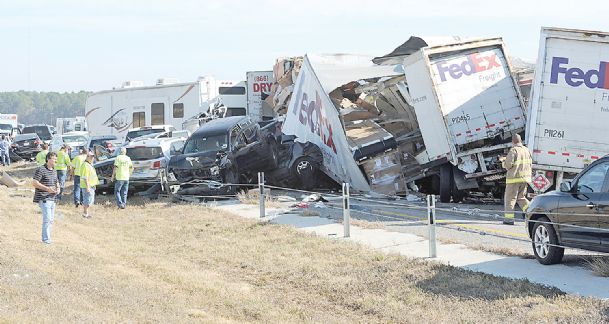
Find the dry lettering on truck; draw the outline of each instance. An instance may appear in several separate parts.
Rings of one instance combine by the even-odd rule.
[[[563,130],[544,129],[544,135],[545,137],[556,138],[560,138],[560,139],[564,138],[565,131]]]

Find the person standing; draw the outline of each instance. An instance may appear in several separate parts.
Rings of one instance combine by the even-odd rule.
[[[72,161],[73,185],[73,195],[75,207],[79,207],[82,203],[82,198],[80,184],[80,173],[82,164],[85,162],[88,151],[87,148],[83,147],[79,150],[79,155],[76,156]]]
[[[42,143],[42,151],[39,152],[36,156],[36,161],[39,166],[43,166],[46,162],[46,156],[48,153],[48,144],[44,143],[43,145]]]
[[[33,183],[35,190],[33,202],[38,204],[42,212],[42,242],[46,244],[51,244],[51,228],[54,221],[55,201],[55,197],[60,189],[56,173],[54,168],[57,158],[56,153],[52,152],[45,156],[46,161],[44,165],[37,168],[34,174]]]
[[[502,162],[503,167],[507,170],[506,177],[506,185],[504,201],[505,211],[504,224],[510,225],[514,225],[514,213],[516,202],[524,212],[528,208],[529,202],[525,197],[528,185],[531,181],[532,169],[532,158],[529,149],[523,145],[521,138],[517,133],[512,136],[512,142],[513,146],[509,151],[506,157]]]
[[[115,158],[112,177],[112,181],[116,181],[114,188],[115,188],[115,195],[117,206],[121,209],[125,209],[126,207],[127,198],[129,185],[129,179],[134,169],[133,164],[129,156],[126,155],[126,148],[122,147],[120,150],[120,154]]]
[[[0,138],[0,159],[2,163],[3,166],[10,166],[10,142],[7,136],[3,134]]]
[[[61,201],[65,186],[66,177],[71,163],[69,155],[66,151],[68,150],[68,146],[65,144],[61,146],[61,147],[57,153],[57,161],[55,164],[55,168],[60,186],[60,191],[57,196],[57,200]]]
[[[95,168],[93,166],[94,153],[90,151],[87,154],[85,162],[82,165],[80,169],[80,187],[82,192],[83,208],[83,217],[88,218],[92,218],[89,212],[89,208],[94,204],[95,192],[95,188],[99,182],[96,172]]]

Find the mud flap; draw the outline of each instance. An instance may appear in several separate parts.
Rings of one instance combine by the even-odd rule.
[[[456,167],[453,167],[453,176],[455,185],[458,190],[477,189],[479,188],[478,182],[474,179],[466,179],[465,177],[466,173]]]

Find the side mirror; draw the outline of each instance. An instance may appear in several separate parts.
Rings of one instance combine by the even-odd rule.
[[[560,191],[563,192],[571,192],[572,190],[572,182],[570,181],[565,181],[560,184]]]

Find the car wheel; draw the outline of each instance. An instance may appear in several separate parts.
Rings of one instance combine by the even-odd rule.
[[[451,194],[453,186],[453,178],[452,165],[448,164],[443,164],[440,169],[440,202],[445,203],[449,203],[451,198]]]
[[[315,184],[315,169],[313,164],[307,157],[302,157],[295,161],[294,166],[294,173],[298,179],[301,185],[303,190],[308,190],[313,188]]]
[[[558,239],[554,227],[550,224],[540,222],[551,222],[548,218],[543,217],[538,219],[533,228],[532,241],[532,246],[536,259],[542,264],[547,265],[560,263],[564,255],[564,248],[558,247]]]

